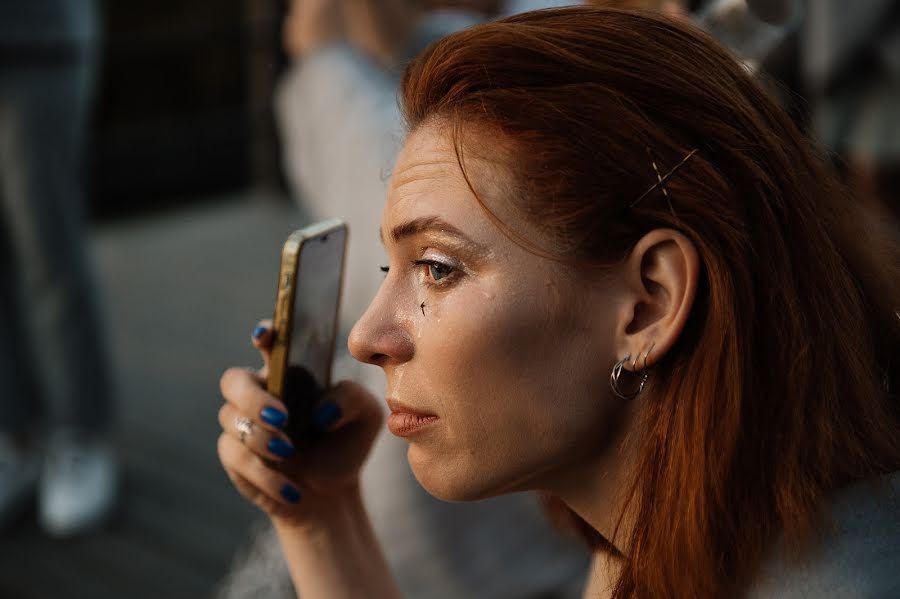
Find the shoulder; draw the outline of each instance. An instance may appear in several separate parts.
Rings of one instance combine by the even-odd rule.
[[[836,493],[827,509],[827,526],[817,547],[799,561],[786,560],[777,549],[763,568],[757,583],[747,596],[752,598],[773,597],[851,597],[855,598],[900,597],[900,470],[879,479],[862,481]]]

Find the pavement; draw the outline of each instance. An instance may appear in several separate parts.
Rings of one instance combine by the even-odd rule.
[[[98,225],[91,230],[91,245],[106,323],[118,408],[114,441],[122,461],[124,478],[121,505],[110,526],[95,535],[59,542],[46,537],[37,526],[33,509],[12,526],[0,532],[0,596],[4,599],[71,598],[194,598],[210,596],[259,513],[237,495],[218,463],[215,447],[219,431],[216,415],[221,402],[218,385],[220,375],[228,365],[256,366],[260,361],[248,338],[257,319],[272,315],[280,247],[289,233],[304,224],[301,214],[281,197],[248,193],[169,210],[165,213]]]

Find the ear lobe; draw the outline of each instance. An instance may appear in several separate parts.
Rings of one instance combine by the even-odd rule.
[[[625,265],[628,270],[626,276],[630,289],[631,306],[621,330],[620,349],[623,355],[633,356],[637,362],[630,361],[626,367],[630,370],[641,370],[644,366],[644,356],[649,353],[646,359],[647,365],[652,365],[668,352],[678,339],[687,322],[695,299],[700,270],[698,254],[693,243],[680,232],[670,229],[657,229],[647,234],[635,245]]]

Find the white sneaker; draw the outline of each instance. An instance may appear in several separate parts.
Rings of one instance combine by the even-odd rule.
[[[59,537],[75,535],[91,531],[99,527],[112,514],[118,492],[118,468],[116,459],[110,446],[102,440],[78,435],[66,434],[55,437],[49,445],[39,486],[39,517],[41,525],[48,534]]]
[[[0,527],[4,527],[12,522],[34,493],[40,472],[40,457],[36,452],[23,449],[18,446],[11,437],[5,434],[0,434]]]

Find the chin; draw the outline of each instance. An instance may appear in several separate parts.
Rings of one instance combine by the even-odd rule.
[[[447,458],[436,460],[423,455],[410,445],[407,455],[409,464],[419,484],[431,495],[439,499],[450,502],[470,502],[482,500],[513,492],[529,490],[527,486],[511,483],[516,477],[502,477],[496,468],[488,472],[481,471],[475,464],[467,464],[455,462]]]
[[[413,472],[417,480],[428,493],[438,499],[449,502],[472,502],[486,499],[495,495],[471,484],[471,481],[456,481],[451,478],[438,475],[431,471],[423,471],[414,467]]]

